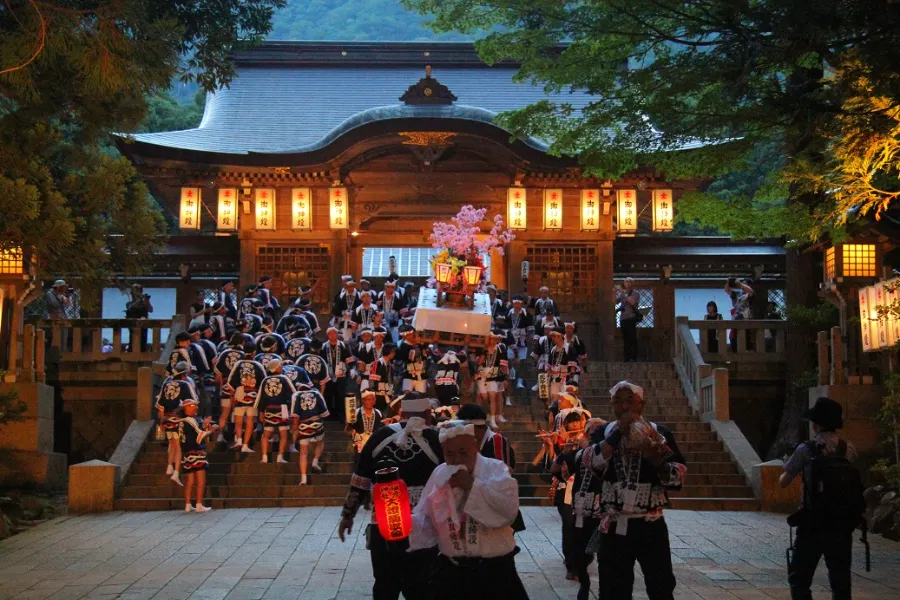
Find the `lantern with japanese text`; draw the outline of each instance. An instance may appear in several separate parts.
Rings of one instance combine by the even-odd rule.
[[[217,231],[237,231],[238,218],[236,210],[237,196],[237,188],[225,188],[218,191]]]
[[[448,263],[435,263],[435,276],[437,281],[442,284],[448,284],[451,279],[452,265]]]
[[[311,224],[311,197],[309,188],[292,188],[292,229],[296,231],[309,231],[312,229]]]
[[[330,229],[348,229],[349,213],[349,208],[347,195],[347,191],[345,187],[333,187],[329,189]]]
[[[199,230],[200,226],[200,210],[201,192],[200,188],[181,188],[181,197],[179,217],[179,228],[185,230]]]
[[[617,191],[617,232],[624,234],[634,234],[637,230],[638,213],[637,210],[637,198],[636,191],[632,189],[626,189]]]
[[[474,288],[479,284],[481,278],[482,268],[476,265],[468,265],[463,268],[463,278],[467,286]]]
[[[271,188],[258,188],[255,190],[256,196],[255,202],[256,208],[256,229],[263,231],[275,231],[276,213],[275,214],[276,202],[275,190]]]
[[[527,225],[527,207],[526,190],[523,188],[508,188],[508,224],[511,230],[525,230]]]
[[[544,193],[544,230],[557,231],[562,230],[563,206],[563,195],[561,189],[547,189]]]
[[[582,231],[600,231],[600,211],[599,190],[593,189],[582,190],[581,197],[581,227]]]
[[[407,539],[412,529],[411,505],[407,485],[399,476],[399,469],[393,466],[377,470],[375,474],[375,483],[372,489],[372,496],[376,521],[379,532],[386,542],[400,542]]]
[[[653,190],[652,208],[653,206],[653,232],[671,232],[673,228],[674,210],[672,194],[672,190],[668,189]]]

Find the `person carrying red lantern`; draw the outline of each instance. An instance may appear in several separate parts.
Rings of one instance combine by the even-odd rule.
[[[401,592],[406,600],[423,600],[428,598],[428,579],[437,551],[434,547],[424,547],[408,552],[402,522],[417,502],[431,473],[444,460],[437,431],[432,428],[431,400],[413,391],[401,400],[401,421],[374,431],[363,447],[353,474],[338,530],[339,538],[344,541],[348,533],[352,533],[354,519],[359,508],[371,499],[376,503],[373,519],[382,513],[382,522],[373,521],[366,530],[367,546],[370,552],[375,581],[373,587],[373,600],[397,600]],[[394,474],[383,472],[376,477],[377,472],[390,467],[397,467],[396,476],[407,488],[408,502],[400,502],[390,495],[390,507],[380,503],[388,502],[388,496],[378,499],[372,498],[373,484],[388,483],[385,476]],[[396,527],[399,516],[401,528]],[[390,489],[400,489],[398,484]]]
[[[410,551],[437,546],[440,553],[436,559],[429,584],[429,600],[446,600],[462,598],[501,600],[527,600],[528,596],[516,570],[514,558],[518,552],[512,527],[519,510],[518,482],[510,475],[505,462],[481,456],[474,426],[458,420],[442,424],[439,436],[446,461],[432,472],[412,516],[413,523],[410,541]]]

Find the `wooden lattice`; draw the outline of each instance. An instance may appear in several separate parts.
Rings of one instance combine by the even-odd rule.
[[[535,245],[526,247],[526,258],[530,264],[529,294],[536,296],[541,286],[547,286],[562,312],[585,311],[595,310],[597,292],[596,275],[597,255],[595,247],[584,245]]]
[[[272,290],[283,306],[297,295],[297,288],[302,285],[316,286],[312,299],[317,308],[328,308],[328,281],[331,264],[329,248],[316,245],[296,245],[294,246],[269,246],[259,248],[256,259],[256,271],[258,276],[269,275],[273,278]]]

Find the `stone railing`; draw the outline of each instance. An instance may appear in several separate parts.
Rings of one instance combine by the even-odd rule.
[[[698,348],[704,359],[709,362],[766,362],[773,363],[782,362],[786,359],[785,346],[786,321],[780,320],[688,320],[683,317],[676,317],[677,324],[686,322],[689,329],[699,331],[699,341]],[[733,343],[730,338],[730,332],[734,333],[735,339]]]
[[[168,341],[174,337],[174,333],[183,329],[183,316],[176,315],[171,319],[49,319],[32,321],[27,324],[47,333],[50,337],[49,351],[53,353],[54,359],[61,361],[95,361],[113,359],[130,362],[154,362],[162,357]],[[109,344],[104,344],[104,330],[110,330]],[[128,343],[123,342],[124,332],[128,332]],[[167,339],[163,337],[163,330],[167,330]]]
[[[675,352],[674,363],[685,394],[689,400],[693,409],[706,421],[715,420],[729,421],[728,370],[721,368],[715,369],[705,361],[703,356],[691,333],[691,321],[684,317],[676,318]]]
[[[15,374],[18,381],[29,383],[40,382],[46,382],[45,361],[46,336],[44,330],[36,330],[35,326],[29,324],[24,327],[22,335],[17,337],[19,344],[12,344],[16,351],[21,347],[22,354],[20,362],[16,356],[17,352],[10,352],[10,359],[9,372]]]

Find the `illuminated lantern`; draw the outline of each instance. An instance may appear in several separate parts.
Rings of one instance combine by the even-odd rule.
[[[554,231],[562,230],[563,204],[563,194],[561,189],[549,189],[544,191],[544,229]]]
[[[638,213],[637,210],[637,195],[635,190],[631,189],[626,189],[617,191],[617,232],[624,234],[634,234],[637,230]]]
[[[200,226],[200,211],[201,193],[200,188],[181,188],[181,197],[179,219],[179,228],[185,230],[199,230]]]
[[[845,278],[857,278],[870,279],[878,276],[878,252],[875,244],[845,243],[847,244],[838,244],[827,249],[825,253],[824,270],[824,278],[826,282],[843,282]]]
[[[463,276],[466,284],[471,287],[477,286],[480,281],[482,271],[481,267],[468,265],[463,268]]]
[[[349,208],[346,187],[333,187],[329,189],[330,229],[348,229],[349,213]]]
[[[450,264],[444,263],[437,263],[435,266],[435,277],[439,283],[446,284],[450,282],[452,268]]]
[[[218,195],[217,230],[222,231],[237,231],[238,218],[236,210],[237,196],[237,188],[225,188],[219,190]]]
[[[582,190],[581,197],[581,227],[582,231],[599,231],[600,227],[600,211],[599,190],[593,189]]]
[[[275,190],[271,188],[255,188],[255,205],[256,229],[263,231],[276,231],[275,223],[276,215],[275,211],[276,205],[276,201]]]
[[[408,490],[404,481],[398,477],[398,467],[390,467],[376,470],[375,483],[372,489],[372,497],[374,506],[375,516],[379,531],[383,539],[388,542],[399,542],[407,539],[412,528],[412,520],[410,500]]]
[[[309,188],[292,188],[292,229],[296,231],[311,231],[311,197]]]
[[[525,188],[508,188],[508,224],[511,230],[525,230],[527,225],[527,194]]]
[[[653,232],[670,232],[673,228],[674,210],[672,190],[668,189],[662,189],[658,190],[653,190],[653,197],[652,201],[653,213]]]

